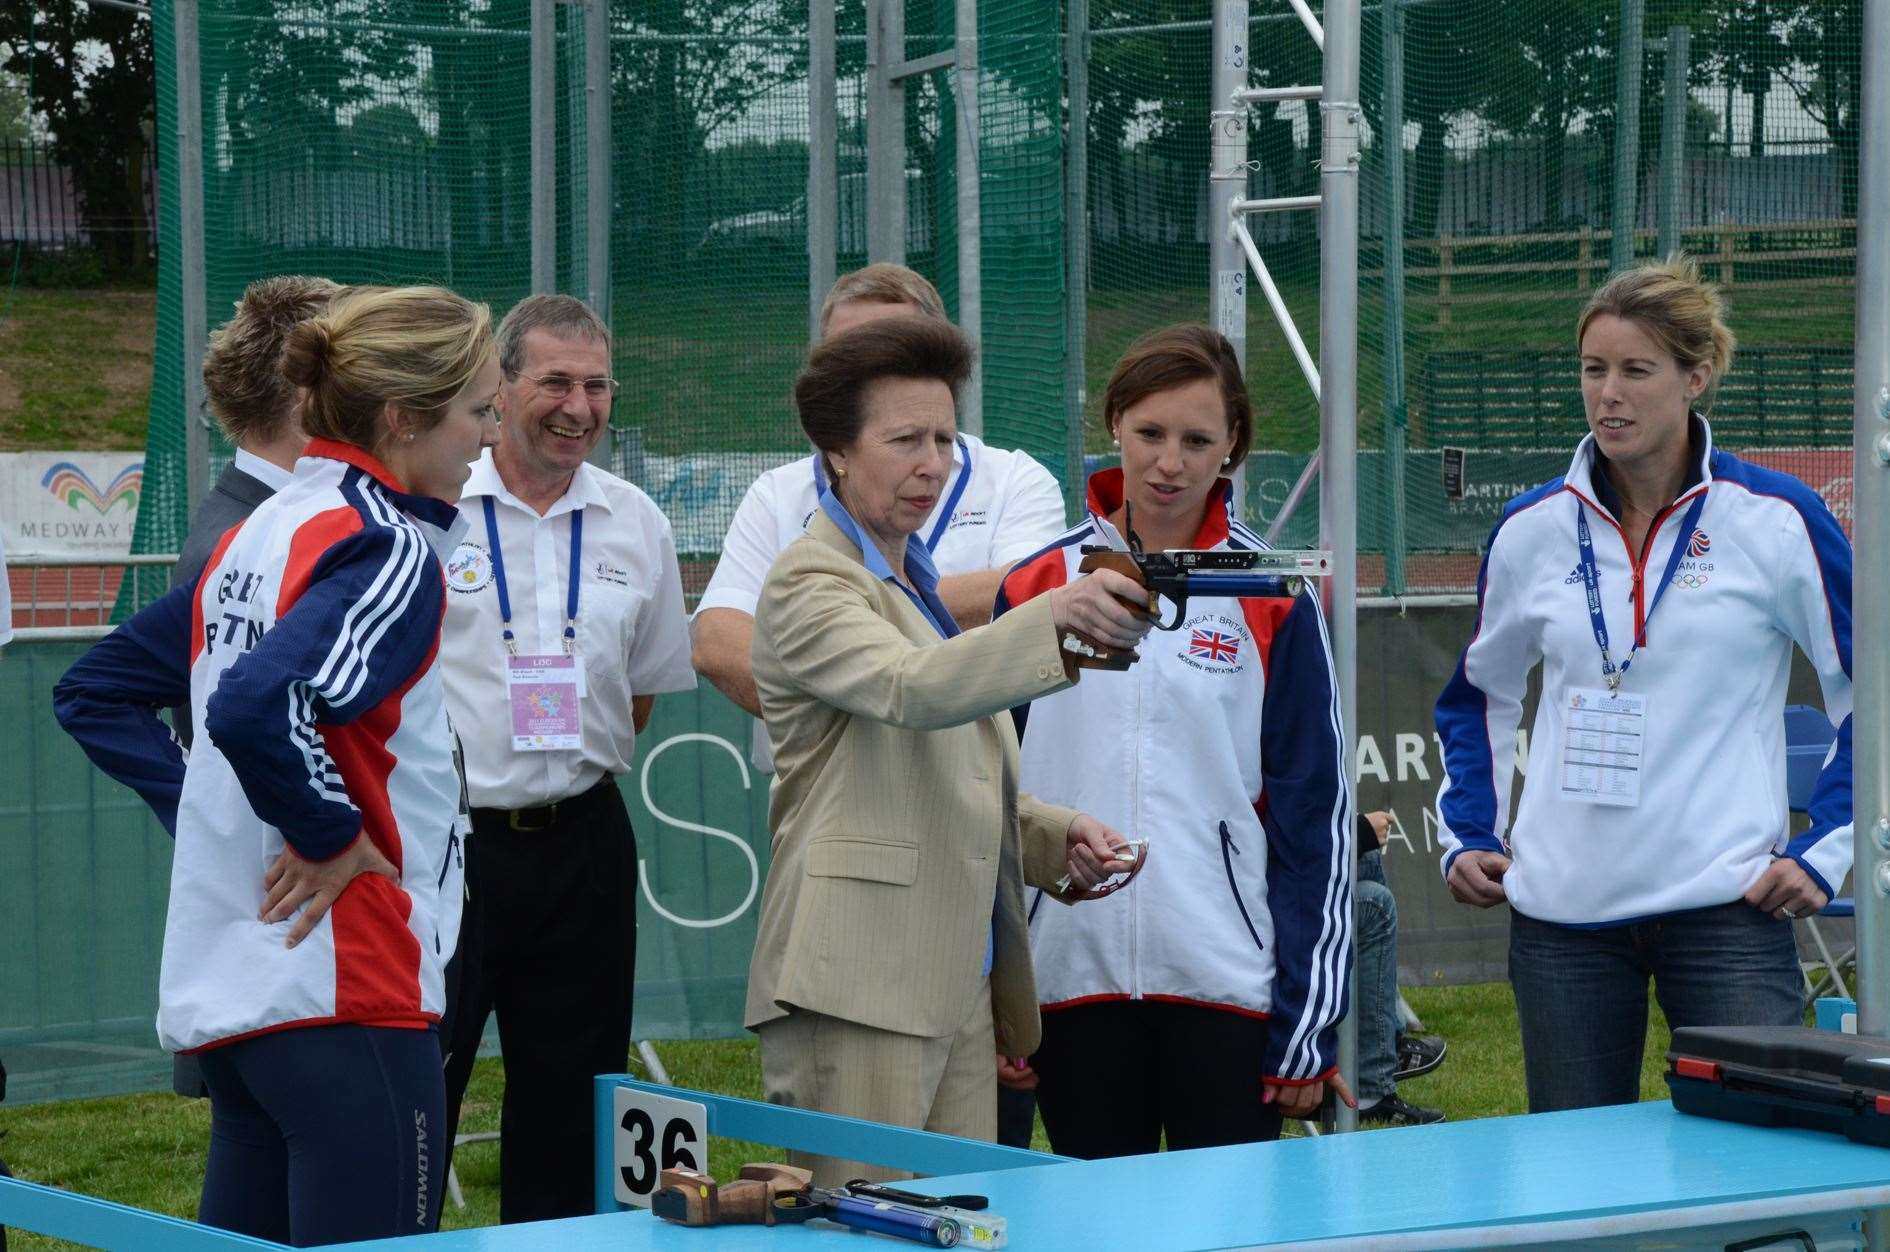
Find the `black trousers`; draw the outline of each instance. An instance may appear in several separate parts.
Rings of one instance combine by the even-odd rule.
[[[1165,1136],[1167,1149],[1179,1150],[1277,1139],[1282,1121],[1276,1106],[1262,1103],[1262,1062],[1269,1024],[1266,1020],[1203,1006],[1152,1001],[1102,1001],[1043,1013],[1043,1042],[1031,1062],[1039,1075],[1037,1100],[1054,1153],[1088,1159],[1158,1152]]]
[[[473,809],[473,833],[466,846],[467,899],[447,1012],[447,1142],[457,1132],[460,1108],[487,1016],[496,1011],[505,1070],[500,1147],[502,1223],[584,1215],[593,1212],[592,1078],[626,1069],[631,1031],[638,859],[630,819],[614,780],[608,777],[590,791],[561,802],[541,829],[519,830],[546,816],[528,809],[518,819],[504,810]]]
[[[1034,1091],[1015,1090],[1000,1085],[997,1090],[997,1143],[1029,1150],[1033,1139],[1036,1110],[1036,1099]]]

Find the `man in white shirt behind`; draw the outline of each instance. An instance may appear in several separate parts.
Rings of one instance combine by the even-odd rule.
[[[968,628],[988,622],[999,584],[1011,565],[1047,544],[1065,529],[1064,500],[1054,476],[1026,453],[991,447],[975,436],[961,433],[940,502],[914,538],[925,542],[941,575],[938,592],[959,626]],[[694,669],[755,718],[761,717],[750,658],[755,611],[761,586],[774,559],[802,533],[822,487],[818,457],[810,455],[765,473],[751,485],[733,519],[714,573],[691,621]],[[820,315],[822,336],[839,334],[877,318],[895,316],[947,317],[937,290],[924,277],[903,266],[879,263],[840,277],[829,292]],[[754,764],[765,773],[773,770],[765,729],[757,720],[752,747]]]
[[[469,531],[446,567],[447,605],[441,644],[447,705],[462,746],[471,820],[457,986],[449,992],[448,1121],[442,1141],[450,1145],[486,1017],[496,1012],[505,1062],[500,1155],[502,1222],[584,1215],[592,1210],[592,1076],[626,1068],[631,1028],[638,862],[630,818],[615,778],[628,771],[657,694],[693,689],[683,593],[670,523],[644,491],[585,461],[608,428],[614,394],[608,329],[590,308],[570,296],[539,295],[516,305],[499,326],[501,443],[475,463],[458,505]]]

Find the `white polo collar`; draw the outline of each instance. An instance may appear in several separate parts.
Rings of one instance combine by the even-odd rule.
[[[604,488],[604,474],[593,465],[586,463],[579,467],[565,493],[546,510],[543,516],[547,519],[561,514],[596,505],[610,512],[611,503]],[[470,476],[461,494],[462,501],[488,495],[534,517],[539,517],[537,511],[515,496],[505,485],[494,461],[491,449],[483,449],[479,460],[472,463]]]
[[[232,463],[235,468],[264,484],[272,491],[279,492],[287,485],[292,475],[292,471],[285,469],[246,449],[239,447],[233,451]]]

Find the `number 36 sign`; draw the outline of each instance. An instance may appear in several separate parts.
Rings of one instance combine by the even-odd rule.
[[[614,1195],[620,1203],[647,1209],[660,1183],[661,1170],[668,1168],[707,1169],[707,1119],[705,1105],[620,1086],[614,1091]]]

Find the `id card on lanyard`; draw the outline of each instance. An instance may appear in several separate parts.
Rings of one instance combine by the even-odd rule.
[[[1600,653],[1605,688],[1569,687],[1561,697],[1562,745],[1558,786],[1564,797],[1607,806],[1632,807],[1638,804],[1649,720],[1647,696],[1620,691],[1620,685],[1637,654],[1645,631],[1674,577],[1703,509],[1707,492],[1702,490],[1685,513],[1662,577],[1628,653],[1618,667],[1613,663],[1599,585],[1599,573],[1584,503],[1577,498],[1577,534],[1581,571],[1593,633]]]
[[[576,652],[576,623],[579,607],[583,509],[573,510],[571,517],[569,577],[562,653],[520,654],[517,649],[504,562],[493,500],[489,495],[482,500],[502,621],[502,636],[505,647],[506,684],[513,748],[517,751],[546,751],[575,749],[581,746],[582,701],[585,695],[584,665]]]

